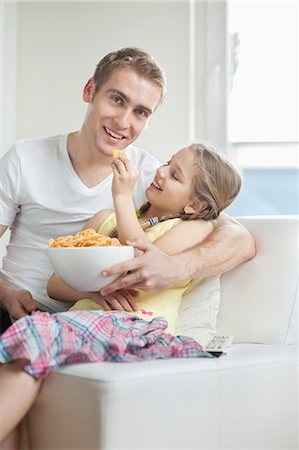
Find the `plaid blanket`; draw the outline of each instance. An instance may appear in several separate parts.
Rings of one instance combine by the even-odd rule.
[[[28,360],[23,370],[35,378],[43,377],[50,373],[55,367],[73,363],[108,361],[119,362],[131,362],[151,359],[212,357],[209,353],[203,351],[201,345],[191,338],[183,336],[174,336],[165,332],[168,323],[163,317],[154,318],[151,322],[145,321],[134,315],[123,312],[98,311],[76,311],[51,314],[39,311],[18,320],[0,337],[0,363],[6,363],[19,358]]]

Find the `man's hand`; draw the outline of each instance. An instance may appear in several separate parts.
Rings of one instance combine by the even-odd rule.
[[[9,286],[5,286],[4,291],[2,295],[1,302],[2,306],[7,310],[12,319],[16,320],[27,315],[31,314],[37,307],[29,291],[22,289],[16,289]]]
[[[182,267],[180,255],[170,256],[164,253],[154,245],[139,239],[127,243],[135,247],[136,257],[132,259],[115,265],[103,271],[103,276],[111,276],[117,274],[126,273],[100,291],[103,296],[108,295],[117,290],[127,288],[139,289],[152,292],[166,289],[183,280],[188,279],[189,275],[187,266],[183,271]]]
[[[217,221],[215,229],[204,241],[193,247],[176,255],[170,256],[163,252],[154,245],[139,239],[127,243],[135,247],[135,258],[113,266],[103,271],[103,276],[124,275],[101,290],[101,295],[108,295],[116,290],[126,288],[140,289],[146,291],[157,291],[166,289],[190,278],[211,276],[227,272],[255,256],[255,244],[253,238],[245,228],[234,219],[222,214]]]
[[[103,296],[99,293],[95,292],[90,293],[91,298],[98,304],[106,311],[115,310],[122,311],[133,312],[137,310],[136,302],[134,300],[134,296],[138,295],[137,291],[130,289],[131,290],[125,289],[121,289],[109,295]]]

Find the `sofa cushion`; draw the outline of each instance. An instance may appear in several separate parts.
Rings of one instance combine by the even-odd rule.
[[[180,306],[176,323],[175,334],[189,336],[195,339],[204,347],[210,340],[212,335],[216,333],[216,327],[220,301],[220,276],[213,276],[193,281],[190,287],[186,292],[183,298]]]
[[[296,312],[296,306],[298,302],[298,236],[299,216],[260,216],[256,217],[239,218],[240,222],[245,226],[254,237],[256,242],[257,254],[253,259],[241,265],[232,271],[222,276],[221,283],[221,299],[217,331],[220,334],[234,335],[234,343],[250,342],[255,343],[278,344],[293,343],[298,337],[296,330],[297,321]]]

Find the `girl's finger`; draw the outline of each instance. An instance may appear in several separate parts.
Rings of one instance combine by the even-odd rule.
[[[132,176],[138,176],[138,173],[136,169],[131,163],[128,159],[122,159],[124,165],[128,173]]]
[[[127,300],[132,310],[132,311],[136,311],[138,308],[136,303],[133,297],[129,297],[131,298],[127,298]]]
[[[122,305],[123,309],[128,312],[133,312],[135,304],[132,297],[128,292],[125,294],[124,295],[119,292],[116,292],[118,302]]]
[[[123,290],[118,290],[117,293],[118,294],[120,295],[119,301],[124,305],[124,303],[125,301],[129,303],[130,307],[135,311],[138,309],[137,306],[136,302],[134,298],[136,296],[140,294],[136,290],[130,289],[121,289]],[[124,301],[123,299],[124,297]]]
[[[107,296],[106,300],[109,305],[110,305],[111,309],[121,311],[125,310],[124,309],[123,307],[116,297],[116,293],[112,294],[114,295]]]
[[[112,165],[113,163],[115,167],[117,167],[118,172],[121,174],[127,172],[127,171],[126,167],[124,163],[125,160],[122,160],[118,158],[118,159],[113,160]]]
[[[117,175],[121,173],[120,171],[120,167],[117,163],[118,160],[113,160],[111,165],[112,167],[112,169],[115,175]]]
[[[121,307],[122,309],[128,312],[133,312],[134,308],[132,304],[131,306],[130,298],[125,297],[118,292],[115,292],[113,295],[114,298]],[[133,298],[130,295],[131,299]]]
[[[92,297],[95,302],[96,303],[103,308],[104,311],[110,311],[111,309],[109,305],[106,301],[105,299],[101,298],[100,294],[99,296],[92,296]]]

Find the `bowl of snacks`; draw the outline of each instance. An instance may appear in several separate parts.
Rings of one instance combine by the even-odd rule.
[[[50,239],[48,249],[48,256],[54,271],[56,275],[71,287],[79,291],[97,291],[104,287],[119,277],[119,275],[108,277],[102,277],[102,271],[112,265],[134,258],[134,249],[132,246],[122,245],[118,239],[99,234],[94,229],[87,229],[79,232],[75,235],[62,236],[55,239]]]

